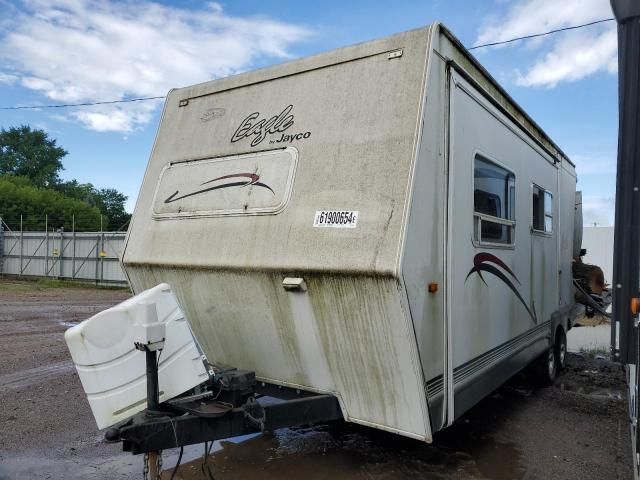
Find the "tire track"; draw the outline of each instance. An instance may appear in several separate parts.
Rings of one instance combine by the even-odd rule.
[[[62,362],[20,371],[2,375],[0,375],[0,391],[5,391],[28,387],[35,384],[52,380],[59,376],[70,372],[74,370],[74,366],[71,360],[67,360]]]

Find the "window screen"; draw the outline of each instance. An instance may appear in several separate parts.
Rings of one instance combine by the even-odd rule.
[[[549,233],[551,233],[553,228],[553,197],[551,192],[545,190],[537,185],[533,185],[532,190],[532,227],[534,231]]]
[[[515,211],[515,177],[513,173],[480,156],[476,156],[474,166],[474,195],[475,227],[474,236],[477,241],[485,243],[510,244],[514,243]]]

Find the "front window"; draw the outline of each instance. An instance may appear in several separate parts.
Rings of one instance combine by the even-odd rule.
[[[474,218],[475,222],[474,237],[477,242],[485,244],[494,244],[513,245],[515,237],[515,174],[481,156],[476,156],[474,163]]]

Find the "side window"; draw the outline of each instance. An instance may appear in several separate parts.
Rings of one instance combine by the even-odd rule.
[[[534,184],[532,187],[532,230],[538,232],[551,233],[553,228],[553,197],[552,193]]]
[[[513,245],[515,239],[515,175],[504,168],[478,155],[474,160],[474,240],[480,243],[487,244]]]

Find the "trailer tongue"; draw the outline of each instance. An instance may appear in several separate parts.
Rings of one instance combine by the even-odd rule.
[[[125,423],[107,430],[104,437],[109,441],[123,441],[123,450],[136,454],[160,451],[171,448],[240,436],[251,433],[276,430],[280,428],[315,424],[343,418],[337,398],[331,395],[309,393],[262,383],[256,383],[254,372],[233,370],[216,376],[215,389],[202,394],[179,398],[162,404],[163,411],[151,414],[147,411],[138,414]]]

